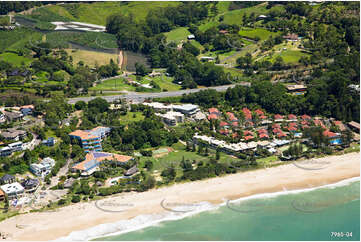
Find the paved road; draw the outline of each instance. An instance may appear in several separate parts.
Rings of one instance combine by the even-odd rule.
[[[148,98],[155,98],[170,97],[181,96],[184,94],[194,93],[200,91],[200,90],[213,89],[219,91],[226,91],[229,87],[233,87],[237,85],[250,86],[250,83],[244,82],[240,83],[221,86],[194,89],[190,89],[175,91],[164,92],[154,93],[144,93],[128,92],[124,92],[124,94],[120,95],[105,96],[101,96],[101,97],[109,102],[112,102],[116,100],[123,99],[124,99],[141,102]],[[87,102],[97,97],[98,96],[95,96],[91,97],[84,97],[72,98],[68,99],[68,103],[70,104],[74,104],[78,101],[83,101]]]

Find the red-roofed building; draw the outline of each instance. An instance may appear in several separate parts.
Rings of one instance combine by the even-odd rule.
[[[274,117],[275,121],[277,119],[283,119],[283,116],[279,114],[275,114]]]
[[[243,138],[247,141],[250,140],[254,138],[253,136],[246,136]]]
[[[323,131],[323,135],[326,137],[331,138],[335,138],[339,136],[335,133],[328,130],[324,130],[326,131]]]
[[[302,123],[300,124],[305,125],[309,125],[309,122],[305,120],[304,120],[300,122]]]
[[[220,111],[216,108],[209,108],[208,110],[210,114],[214,113],[215,114],[220,114]]]
[[[267,117],[265,115],[261,115],[260,118],[262,119],[266,119]]]
[[[304,120],[311,120],[312,118],[308,115],[305,114],[300,117]]]
[[[293,114],[289,114],[288,117],[289,120],[297,120],[297,116]]]
[[[252,115],[251,111],[247,108],[243,108],[242,110],[243,114],[244,112],[245,120],[250,120],[248,121],[252,120]]]
[[[325,126],[322,121],[323,120],[316,119],[315,118],[314,123],[316,126],[320,126],[324,128],[325,128]]]
[[[225,135],[229,133],[229,131],[227,130],[222,129],[218,131],[220,132],[218,133]]]
[[[250,127],[254,126],[254,123],[251,121],[246,121],[245,124],[246,127]]]
[[[279,128],[274,128],[272,132],[275,134],[282,132],[283,131]]]
[[[229,112],[226,113],[226,114],[229,120],[232,121],[238,121],[238,120],[233,113]]]
[[[232,138],[237,138],[238,136],[238,134],[237,133],[233,133],[232,136]]]
[[[336,125],[339,129],[341,131],[345,131],[346,129],[345,125],[340,121],[333,121],[334,125]]]
[[[219,117],[217,114],[213,113],[208,115],[208,120],[212,120],[213,119],[217,120]]]
[[[277,137],[279,138],[288,136],[285,134],[281,131],[282,132],[277,133]]]
[[[250,135],[252,135],[254,134],[250,131],[247,130],[243,131],[243,133],[244,136]]]
[[[269,135],[266,133],[261,133],[260,135],[259,133],[259,138],[263,139],[268,138],[269,138]]]
[[[290,126],[286,128],[288,129],[286,130],[291,131],[297,131],[297,128],[293,126]]]
[[[238,127],[239,123],[236,121],[234,122],[232,122],[232,126],[237,127]]]
[[[259,129],[258,132],[259,134],[263,133],[267,133],[269,132],[265,129]]]
[[[297,123],[293,122],[289,123],[289,126],[297,126]]]
[[[272,128],[276,128],[280,129],[281,128],[279,124],[278,123],[274,123],[273,125],[272,123]]]
[[[226,127],[230,125],[226,122],[224,121],[223,121],[221,121],[219,125],[221,126],[219,127]]]
[[[260,116],[264,115],[264,112],[262,110],[258,109],[256,109],[255,112],[257,114]]]

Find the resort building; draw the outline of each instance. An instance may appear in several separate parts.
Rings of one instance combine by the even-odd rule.
[[[12,153],[13,152],[12,149],[10,149],[7,145],[6,147],[0,148],[0,156],[10,156]]]
[[[354,121],[352,121],[348,123],[348,126],[354,131],[358,133],[360,132],[360,124]]]
[[[50,147],[55,145],[56,141],[54,137],[50,137],[46,140],[44,140],[43,139],[42,144]]]
[[[181,112],[168,111],[168,112],[164,114],[160,113],[156,113],[155,115],[161,118],[164,123],[171,126],[175,126],[178,123],[183,123],[184,121],[184,114],[180,113]]]
[[[77,130],[69,134],[70,138],[79,140],[81,145],[85,152],[96,151],[102,151],[101,142],[109,133],[111,129],[107,127],[104,127],[100,126],[90,130]]]
[[[34,105],[25,105],[23,106],[22,107],[21,105],[20,110],[23,115],[24,116],[31,115],[33,114],[34,106]]]
[[[152,102],[150,103],[144,102],[143,105],[151,107],[157,112],[162,112],[173,111],[180,112],[185,115],[190,116],[195,114],[200,111],[199,107],[198,105],[190,104],[180,104],[182,105],[171,104],[167,105],[162,103],[156,102]]]
[[[86,176],[90,175],[97,170],[100,164],[105,161],[110,161],[122,164],[129,162],[129,161],[134,159],[133,157],[129,156],[103,152],[91,152],[86,154],[85,160],[81,162],[74,165],[71,169],[74,173],[75,172],[79,171],[80,172],[82,176]]]
[[[2,185],[0,188],[8,197],[9,199],[21,197],[24,192],[24,188],[17,182],[14,182],[14,183]]]

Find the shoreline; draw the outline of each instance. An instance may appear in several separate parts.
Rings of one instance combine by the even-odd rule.
[[[168,213],[160,204],[165,199],[174,204],[185,204],[208,203],[216,208],[222,205],[227,200],[233,200],[246,199],[250,197],[265,194],[288,192],[320,187],[360,176],[360,152],[354,152],[338,156],[329,156],[313,160],[328,165],[321,169],[313,170],[302,169],[291,163],[275,167],[234,174],[198,181],[182,183],[151,190],[141,193],[130,193],[114,195],[100,200],[66,206],[54,212],[41,212],[19,215],[0,222],[1,231],[11,234],[7,240],[43,240],[66,239],[73,232],[80,234],[85,230],[89,231],[95,227],[105,227],[105,225],[131,219],[144,218],[157,215],[160,219]],[[120,211],[104,211],[95,206],[98,201],[104,202],[127,205],[127,209]],[[98,235],[95,230],[86,239],[92,239],[109,236],[113,233],[120,233],[120,231],[109,231]],[[128,223],[128,226],[136,226]],[[187,212],[182,214],[186,216]]]

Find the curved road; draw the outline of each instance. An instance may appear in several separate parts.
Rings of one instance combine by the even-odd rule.
[[[74,104],[78,101],[83,101],[87,102],[98,97],[100,97],[104,99],[109,102],[112,102],[116,100],[123,99],[142,102],[143,101],[148,98],[155,98],[170,97],[181,96],[184,94],[194,93],[199,91],[202,90],[213,89],[217,91],[226,91],[228,88],[233,87],[237,85],[250,86],[250,83],[246,82],[243,82],[235,84],[220,86],[208,87],[206,88],[190,89],[175,91],[164,92],[152,93],[146,93],[126,92],[121,95],[103,96],[81,97],[73,98],[69,98],[68,101],[69,104]]]

